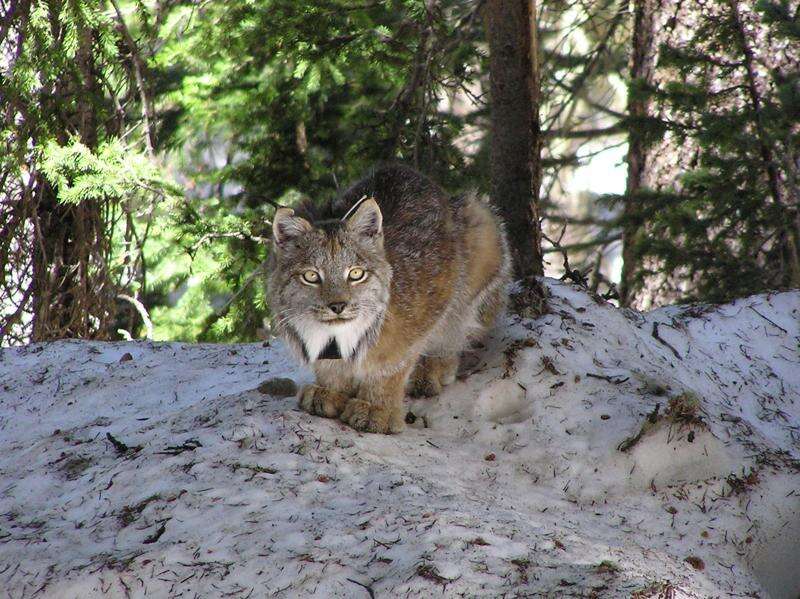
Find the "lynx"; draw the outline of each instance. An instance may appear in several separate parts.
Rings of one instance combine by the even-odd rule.
[[[434,396],[455,379],[459,358],[469,339],[487,329],[505,304],[509,274],[509,254],[503,226],[489,207],[474,197],[449,197],[437,184],[408,167],[392,165],[377,168],[328,207],[328,218],[304,217],[288,208],[277,209],[273,222],[273,241],[268,288],[275,316],[275,329],[299,358],[313,369],[317,381],[300,389],[299,406],[310,414],[340,419],[359,431],[395,433],[404,429],[403,401],[407,390],[412,396]]]

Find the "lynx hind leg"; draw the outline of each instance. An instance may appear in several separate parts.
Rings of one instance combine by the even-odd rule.
[[[457,353],[452,353],[445,356],[422,356],[417,363],[409,382],[409,394],[413,397],[432,397],[442,392],[444,386],[448,385],[455,381],[456,375],[459,365],[459,357]]]
[[[300,408],[311,414],[331,418],[339,417],[348,401],[356,393],[350,373],[342,370],[340,366],[329,366],[318,364],[314,367],[317,383],[304,386],[301,390],[298,398]]]
[[[477,307],[477,322],[480,328],[481,335],[493,326],[499,314],[504,311],[508,300],[506,286],[503,281],[497,281],[492,289],[484,295]]]

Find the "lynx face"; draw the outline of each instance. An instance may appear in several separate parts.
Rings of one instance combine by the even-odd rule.
[[[298,355],[308,363],[320,359],[336,359],[357,360],[376,339],[388,302],[392,271],[383,250],[382,219],[377,203],[370,199],[363,202],[347,221],[323,221],[314,225],[295,215],[291,209],[281,208],[276,212],[273,223],[274,248],[269,279],[269,286],[277,331],[285,337]]]

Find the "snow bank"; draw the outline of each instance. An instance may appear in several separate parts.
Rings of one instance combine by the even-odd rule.
[[[439,399],[410,402],[409,429],[397,436],[361,435],[339,423],[298,412],[293,399],[260,393],[259,384],[277,376],[308,382],[279,346],[61,342],[4,350],[0,355],[0,597],[391,597],[396,596],[765,597],[797,599],[800,589],[800,292],[756,296],[719,307],[672,307],[645,314],[615,309],[568,285],[550,282],[553,313],[535,321],[508,320],[464,362],[470,365]]]

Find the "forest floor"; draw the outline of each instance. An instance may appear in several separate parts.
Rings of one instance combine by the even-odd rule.
[[[438,398],[409,402],[408,430],[394,437],[359,433],[337,422],[298,412],[289,383],[266,382],[281,376],[303,385],[311,376],[294,365],[279,344],[195,345],[177,343],[64,341],[3,350],[0,354],[0,597],[355,597],[764,597],[798,599],[800,580],[800,291],[754,296],[728,305],[668,307],[644,314],[615,308],[567,284],[550,281],[552,313],[536,320],[505,319],[481,348],[468,355],[460,379]]]

